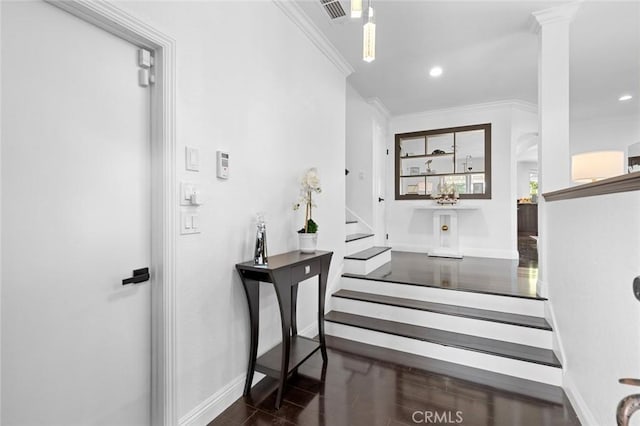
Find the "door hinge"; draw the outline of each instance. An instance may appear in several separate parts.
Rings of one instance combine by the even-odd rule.
[[[386,149],[386,155],[389,155],[389,149]]]
[[[141,87],[147,87],[151,84],[155,83],[155,77],[153,73],[154,58],[151,51],[144,49],[138,49],[138,64],[140,68],[138,72],[138,82]]]

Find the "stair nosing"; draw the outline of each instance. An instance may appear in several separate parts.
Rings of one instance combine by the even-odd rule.
[[[375,257],[392,249],[391,247],[385,247],[376,246],[363,250],[359,252],[344,256],[344,259],[356,260],[365,261],[369,260]],[[358,254],[366,251],[371,249],[373,248],[382,249],[384,249],[366,258],[360,258],[356,257]]]
[[[353,234],[347,235],[345,242],[347,243],[350,242],[355,241],[366,238],[374,236],[374,234],[356,233],[357,234]],[[356,236],[358,237],[352,238],[350,240],[350,237],[353,237]]]
[[[533,297],[524,295],[500,293],[498,292],[481,290],[462,288],[446,288],[438,285],[395,280],[394,281],[383,279],[379,277],[373,277],[366,275],[351,273],[344,273],[340,276],[346,278],[360,279],[385,283],[406,285],[439,289],[449,291],[469,292],[473,293],[516,298],[543,302],[549,300],[546,298],[538,296]]]
[[[405,300],[428,303],[432,305],[437,305],[451,307],[458,307],[456,305],[432,302],[426,302],[418,300],[389,296],[342,289],[332,294],[332,296],[340,298],[378,304],[439,314],[497,323],[540,330],[553,332],[552,328],[544,318],[529,315],[515,314],[508,312],[495,311],[484,309],[471,308],[464,306],[460,306],[460,308],[467,309],[472,309],[483,312],[497,312],[506,315],[516,315],[524,317],[541,319],[545,322],[546,326],[538,326],[531,324],[526,324],[515,321],[517,320],[510,321],[470,314],[448,312],[435,308],[412,306],[401,303]],[[387,302],[376,300],[367,299],[368,294],[389,299],[393,299]],[[349,295],[339,294],[343,292],[357,293],[357,295]]]
[[[495,339],[490,339],[459,333],[440,330],[392,321],[368,317],[336,311],[331,311],[325,315],[325,320],[331,322],[381,333],[389,334],[430,343],[474,352],[483,353],[488,355],[517,360],[518,361],[562,369],[560,361],[552,350],[518,344],[509,342],[499,341]],[[349,320],[332,318],[332,314],[345,315],[354,319],[366,319],[370,321],[399,324],[403,326],[447,334],[456,335],[487,341],[495,341],[503,343],[507,345],[544,351],[549,351],[553,355],[554,363],[528,358],[514,354],[508,354],[476,347],[466,346],[462,344],[453,342],[448,342],[434,338],[427,338],[427,336],[419,336],[408,333],[403,334],[397,331],[385,331],[371,325],[357,324],[347,321]]]

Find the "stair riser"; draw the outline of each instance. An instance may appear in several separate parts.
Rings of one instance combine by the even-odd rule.
[[[369,236],[371,237],[362,238],[354,241],[346,242],[346,255],[353,254],[364,250],[373,246],[374,244],[374,240],[373,236]]]
[[[391,262],[391,252],[392,251],[388,250],[384,252],[377,255],[370,259],[364,260],[344,259],[344,272],[364,275],[368,274],[378,268],[387,263]]]
[[[544,317],[544,301],[540,300],[501,296],[470,292],[394,283],[346,277],[342,277],[341,281],[343,289],[418,300],[489,310],[541,317]]]
[[[356,221],[355,223],[347,223],[346,226],[346,235],[355,234],[359,232],[359,225]]]
[[[562,372],[560,368],[552,367],[468,350],[441,345],[389,334],[348,326],[327,321],[324,326],[326,334],[376,346],[389,348],[426,357],[438,359],[508,375],[558,386],[562,386]]]
[[[337,297],[332,297],[332,309],[347,313],[427,327],[498,340],[549,349],[553,349],[551,331],[537,329],[494,322],[436,313],[375,303],[354,300]]]

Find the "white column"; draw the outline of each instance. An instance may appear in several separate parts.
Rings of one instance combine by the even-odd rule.
[[[533,13],[536,20],[539,39],[538,102],[540,141],[538,146],[539,156],[539,182],[540,188],[544,193],[568,187],[570,183],[569,113],[569,33],[570,23],[579,7],[579,3],[571,3]]]
[[[539,137],[538,150],[539,194],[569,187],[570,183],[571,169],[569,130],[570,126],[569,57],[570,42],[569,37],[570,24],[579,6],[579,1],[533,13],[539,40],[538,75],[538,103]],[[548,287],[549,283],[546,266],[549,260],[546,255],[547,211],[543,197],[538,197],[538,218],[539,238],[538,243],[539,271],[538,292],[543,296],[548,296],[549,291]]]

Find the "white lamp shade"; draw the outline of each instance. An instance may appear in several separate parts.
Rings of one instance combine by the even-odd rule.
[[[572,181],[579,183],[584,183],[593,182],[615,176],[624,175],[624,152],[620,151],[596,151],[577,154],[572,156]]]

